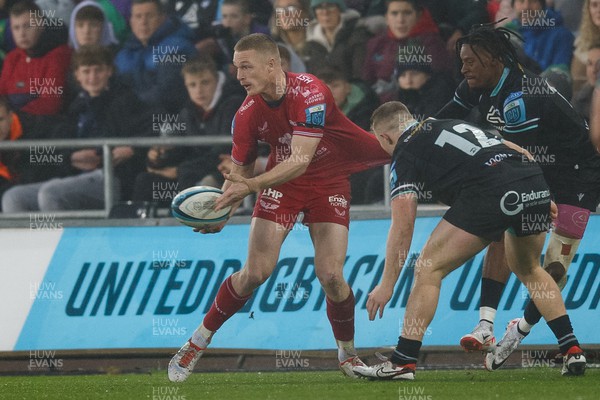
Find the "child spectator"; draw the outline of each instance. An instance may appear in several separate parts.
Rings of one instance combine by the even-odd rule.
[[[396,91],[397,87],[394,75],[394,68],[400,57],[408,59],[418,59],[430,63],[433,71],[451,73],[452,66],[450,55],[428,10],[422,7],[417,0],[387,0],[387,6],[386,17],[387,31],[369,40],[367,48],[367,55],[363,70],[363,79],[370,84],[382,99]]]
[[[4,61],[0,78],[0,94],[8,96],[12,109],[34,114],[45,115],[57,114],[62,110],[67,72],[71,55],[71,51],[66,44],[67,38],[67,31],[65,26],[44,18],[38,6],[33,2],[26,0],[16,3],[10,10],[10,24],[15,43],[17,48],[9,52]]]
[[[213,26],[212,37],[203,40],[196,44],[196,48],[202,53],[209,52],[219,65],[232,64],[233,53],[233,49],[238,40],[247,35],[253,33],[260,33],[269,34],[269,28],[256,22],[250,8],[249,0],[222,0],[221,7],[221,18],[220,23]]]
[[[182,65],[196,53],[193,43],[193,34],[189,27],[183,24],[176,18],[167,16],[164,11],[160,0],[134,0],[132,6],[131,25],[132,35],[117,55],[115,62],[119,78],[131,85],[140,99],[151,106],[164,108],[169,112],[176,112],[182,107],[186,99],[183,81],[180,73]]]
[[[83,46],[74,54],[73,61],[75,76],[81,87],[77,97],[70,105],[65,121],[55,128],[56,136],[72,138],[100,138],[115,137],[128,138],[150,134],[151,117],[145,105],[139,101],[133,92],[110,79],[113,73],[113,55],[110,49],[100,46]],[[104,176],[102,168],[102,153],[98,148],[77,149],[63,154],[62,177],[40,182],[15,186],[5,192],[2,198],[2,209],[8,213],[34,211],[49,211],[83,209],[98,209],[104,206]],[[140,168],[133,149],[129,146],[120,146],[112,149],[113,165],[115,169],[115,198],[128,197],[127,191],[132,187],[133,178]]]
[[[223,72],[217,70],[215,62],[207,56],[189,61],[184,65],[182,72],[188,96],[188,102],[174,120],[178,123],[172,127],[166,123],[161,134],[165,136],[169,135],[184,136],[229,135],[231,131],[232,120],[245,97],[240,94],[237,82],[229,80]],[[161,205],[167,206],[172,199],[164,196],[155,196],[153,188],[162,185],[177,182],[178,191],[197,184],[221,187],[223,179],[217,168],[220,154],[231,152],[231,146],[211,145],[195,148],[158,146],[149,150],[147,157],[147,170],[136,177],[133,197],[133,201],[157,201]]]
[[[396,74],[399,87],[395,100],[403,102],[415,117],[421,120],[432,116],[442,109],[447,102],[451,100],[454,94],[454,83],[445,75],[434,73],[429,65],[416,63],[398,63]]]
[[[87,0],[80,3],[74,8],[70,18],[69,31],[70,44],[76,50],[83,45],[98,45],[109,46],[116,45],[118,42],[115,37],[111,23],[107,20],[104,12],[100,6],[96,1]]]
[[[311,7],[317,19],[308,26],[306,38],[307,42],[302,53],[308,71],[313,73],[326,65],[333,65],[343,70],[344,74],[352,79],[360,79],[366,53],[366,43],[372,35],[367,28],[361,22],[360,14],[354,10],[347,10],[343,0],[311,0]]]
[[[223,0],[221,7],[221,24],[223,28],[227,28],[230,31],[234,41],[236,42],[244,36],[253,33],[260,33],[269,34],[269,28],[265,25],[260,24],[255,20],[250,8],[250,4],[248,0]]]

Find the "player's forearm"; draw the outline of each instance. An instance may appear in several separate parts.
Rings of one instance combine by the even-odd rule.
[[[386,248],[386,263],[385,263],[381,286],[392,292],[395,285],[406,260],[411,245],[414,228],[414,224],[416,217],[417,203],[416,198],[411,194],[406,194],[392,199],[391,208],[391,214],[392,220],[388,236]]]
[[[310,164],[310,160],[298,159],[295,157],[289,157],[289,158],[277,165],[269,171],[248,180],[252,190],[257,192],[263,189],[273,187],[291,180],[303,174]]]
[[[244,166],[240,166],[235,164],[234,163],[230,173],[235,173],[240,175],[245,178],[250,178],[254,176],[255,162]],[[233,216],[237,209],[242,204],[243,200],[242,198],[241,200],[237,201],[231,205],[231,210],[229,215]],[[224,193],[230,185],[231,186],[232,182],[226,179],[221,189]]]
[[[386,288],[388,290],[392,291],[397,281],[406,260],[411,244],[413,232],[412,227],[407,226],[403,227],[399,227],[393,221],[388,236],[386,248],[386,259],[381,284],[381,286]]]
[[[518,152],[523,155],[526,155],[529,159],[533,160],[533,156],[527,150],[520,146],[510,141],[503,139],[502,138],[502,143],[506,146]]]

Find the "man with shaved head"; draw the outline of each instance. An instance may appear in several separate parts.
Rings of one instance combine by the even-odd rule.
[[[169,364],[169,379],[179,382],[187,379],[215,333],[228,319],[245,305],[255,289],[268,279],[276,266],[282,243],[297,221],[307,225],[315,248],[314,266],[316,275],[327,297],[327,313],[337,345],[340,368],[345,375],[355,377],[352,368],[363,364],[356,354],[354,343],[354,294],[342,275],[347,249],[350,193],[349,174],[387,163],[390,158],[380,147],[375,137],[351,123],[338,108],[328,87],[313,75],[289,73],[282,70],[277,44],[266,34],[252,34],[243,38],[236,44],[233,60],[239,82],[247,92],[247,97],[232,122],[233,146],[232,155],[233,167],[223,187],[224,194],[217,201],[217,210],[232,205],[232,214],[247,195],[255,192],[258,196],[250,228],[248,258],[243,269],[226,278],[202,323]],[[271,148],[266,173],[253,177],[258,141],[268,143]],[[220,226],[203,229],[202,233],[217,233],[223,228],[225,222]]]

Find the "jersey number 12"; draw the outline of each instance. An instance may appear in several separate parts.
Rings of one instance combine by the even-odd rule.
[[[456,132],[452,132],[444,129],[440,134],[435,142],[436,145],[443,147],[446,143],[456,148],[469,155],[474,155],[479,152],[482,148],[485,148],[500,144],[502,142],[494,137],[490,138],[481,130],[473,126],[466,124],[457,124],[452,129]],[[467,133],[471,132],[479,145],[478,145],[462,136],[456,133]]]

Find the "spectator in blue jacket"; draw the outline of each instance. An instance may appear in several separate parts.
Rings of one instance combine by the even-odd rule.
[[[573,52],[574,36],[563,24],[562,16],[558,12],[546,7],[546,0],[511,0],[518,17],[506,27],[517,31],[524,39],[524,52],[539,64],[543,71],[560,66],[570,68]]]
[[[132,34],[118,53],[115,62],[119,79],[131,85],[140,99],[149,105],[161,107],[170,112],[178,111],[186,101],[186,90],[180,73],[182,65],[197,53],[193,43],[194,38],[192,30],[175,17],[170,17],[165,13],[160,0],[133,0],[132,5],[130,22]]]

